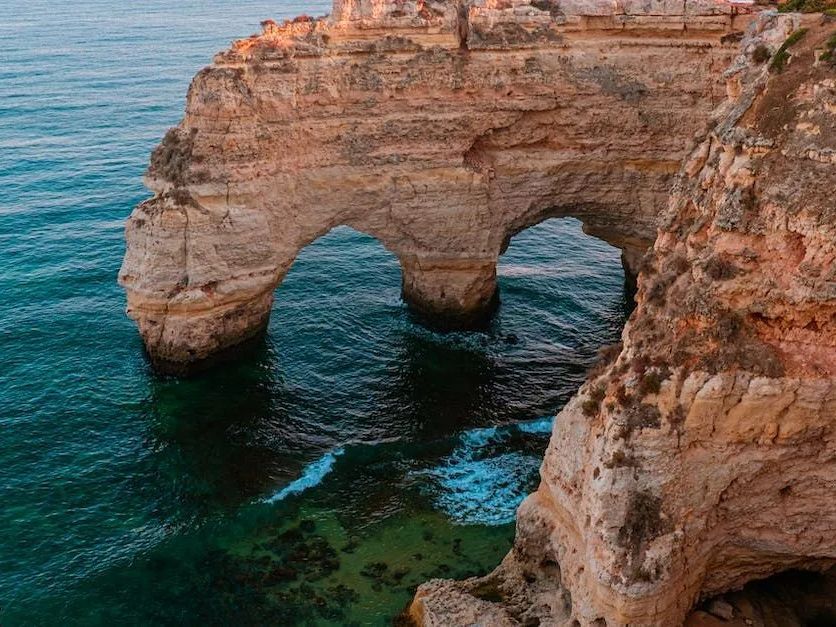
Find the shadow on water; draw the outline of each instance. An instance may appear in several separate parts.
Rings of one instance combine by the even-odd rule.
[[[138,489],[166,492],[168,496],[157,500],[173,504],[163,517],[177,516],[177,512],[188,512],[188,519],[198,520],[214,512],[242,504],[296,478],[313,455],[328,450],[327,441],[323,446],[311,445],[317,434],[310,434],[311,417],[322,412],[315,399],[306,398],[305,390],[287,384],[269,340],[256,344],[237,360],[188,379],[152,376],[144,412],[153,485],[134,486]],[[397,349],[359,407],[349,407],[353,416],[338,418],[343,439],[354,444],[351,456],[357,493],[373,491],[367,481],[388,482],[389,476],[373,476],[376,459],[388,449],[377,445],[396,439],[404,457],[417,453],[409,443],[432,450],[434,442],[442,442],[441,449],[450,449],[445,440],[466,429],[494,423],[501,413],[501,391],[494,388],[498,367],[486,349],[487,338],[468,338],[455,344],[418,329],[390,329],[391,342]],[[352,434],[355,421],[386,425],[366,446]],[[364,512],[358,521],[378,510],[375,498],[388,498],[378,490],[372,498],[361,500]],[[379,512],[391,511],[391,506],[379,505]]]
[[[411,327],[402,331],[396,340],[397,352],[394,356],[381,394],[380,413],[397,416],[403,427],[402,433],[411,433],[418,438],[438,437],[485,423],[485,417],[492,414],[491,408],[500,402],[496,385],[499,367],[488,351],[488,339],[485,335],[461,336],[441,336],[417,327]]]
[[[440,576],[466,577],[483,572],[497,562],[511,541],[513,525],[452,527],[444,514],[435,511],[425,472],[447,459],[461,443],[457,434],[485,422],[479,410],[491,401],[497,369],[483,339],[463,338],[454,343],[417,329],[396,328],[390,331],[392,344],[399,347],[385,368],[386,375],[375,380],[377,397],[366,401],[376,412],[365,419],[389,419],[393,437],[372,443],[353,442],[344,447],[317,489],[269,505],[258,498],[299,476],[311,452],[294,451],[295,421],[309,421],[304,397],[289,387],[268,341],[237,362],[190,379],[151,378],[146,414],[153,480],[134,489],[156,492],[159,520],[170,529],[166,538],[127,564],[118,564],[83,582],[73,598],[102,598],[89,618],[97,621],[124,620],[140,623],[223,624],[368,624],[369,615],[386,624],[393,609],[404,605],[420,582]],[[529,440],[518,444],[524,449],[533,445]]]
[[[199,376],[185,379],[152,376],[149,381],[149,392],[143,417],[147,424],[147,441],[156,489],[166,491],[176,505],[173,510],[188,512],[190,518],[201,518],[219,508],[232,507],[265,492],[278,482],[290,480],[303,462],[285,448],[275,446],[278,432],[288,421],[289,408],[303,402],[282,384],[281,371],[268,344],[261,341],[252,343],[235,360],[209,370]]]

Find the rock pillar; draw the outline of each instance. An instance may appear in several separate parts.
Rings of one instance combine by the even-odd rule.
[[[402,294],[404,300],[418,316],[431,325],[451,329],[476,327],[486,322],[498,304],[498,295],[496,279],[496,258],[452,258],[440,256],[413,256],[401,257],[403,280]]]
[[[229,355],[229,349],[261,334],[267,326],[273,301],[272,290],[242,301],[218,306],[201,312],[185,311],[181,313],[161,311],[155,312],[141,306],[134,308],[129,300],[128,314],[136,321],[148,354],[156,370],[165,374],[185,375],[199,370]]]

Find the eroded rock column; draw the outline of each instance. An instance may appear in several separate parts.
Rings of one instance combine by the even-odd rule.
[[[164,192],[136,207],[126,226],[128,245],[118,281],[127,289],[127,314],[136,321],[148,353],[157,370],[183,375],[195,364],[206,360],[259,334],[267,326],[276,285],[290,266],[296,250],[281,245],[273,236],[267,214],[256,207],[222,201],[210,197],[195,199],[188,193]]]
[[[488,320],[498,304],[498,291],[496,279],[496,259],[447,258],[438,256],[411,255],[401,258],[403,281],[402,293],[404,300],[422,320],[433,326],[444,328],[469,328],[480,325]]]
[[[178,375],[188,374],[203,367],[213,364],[216,360],[231,356],[223,353],[227,350],[237,346],[261,334],[267,327],[273,302],[272,290],[243,302],[235,302],[201,311],[188,310],[179,315],[176,311],[150,311],[146,308],[139,311],[129,302],[128,314],[135,319],[153,365],[159,372]]]

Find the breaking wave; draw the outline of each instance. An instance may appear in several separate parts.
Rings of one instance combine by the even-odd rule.
[[[518,439],[529,438],[533,435],[547,436],[551,432],[553,418],[549,417],[507,426],[483,428],[468,431],[459,436],[459,443],[442,464],[423,473],[430,479],[433,489],[433,500],[435,507],[442,511],[454,522],[460,524],[503,525],[513,521],[518,506],[535,484],[542,456],[526,452],[514,451],[496,451],[495,445]]]
[[[338,457],[344,454],[344,448],[341,447],[327,453],[315,461],[305,467],[301,476],[264,501],[268,503],[275,503],[283,500],[291,495],[297,494],[316,486],[322,482],[325,477],[330,473]]]

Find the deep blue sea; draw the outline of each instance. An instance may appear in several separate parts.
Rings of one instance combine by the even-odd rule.
[[[102,0],[0,0],[0,625],[197,624],[388,624],[409,599],[416,585],[432,576],[461,577],[490,571],[511,546],[514,508],[534,486],[553,417],[578,386],[600,346],[617,341],[628,309],[618,251],[582,234],[576,220],[551,220],[516,236],[500,265],[501,307],[486,333],[436,334],[414,324],[401,301],[398,261],[374,240],[346,228],[336,229],[304,250],[279,289],[268,335],[236,362],[186,381],[156,376],[151,370],[115,279],[124,253],[123,224],[134,205],[148,196],[140,181],[151,149],[180,118],[190,77],[233,39],[256,32],[261,19],[327,12],[325,2],[185,0],[106,1]]]

